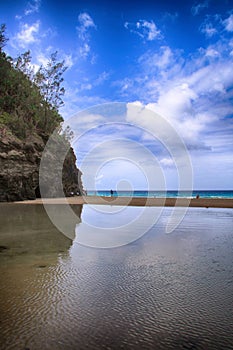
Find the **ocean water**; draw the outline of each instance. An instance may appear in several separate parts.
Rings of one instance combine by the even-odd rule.
[[[166,198],[164,197],[173,198],[181,197],[190,198],[194,198],[198,195],[202,198],[233,198],[233,190],[205,190],[183,191],[140,191],[134,190],[136,191],[113,191],[113,196],[136,197],[155,197]],[[87,191],[87,195],[108,196],[112,195],[111,194],[109,189],[109,191],[105,190],[100,190],[96,191]]]
[[[122,208],[117,207],[117,221],[112,213],[104,212],[104,208],[100,206],[98,210],[91,210],[90,206],[77,207],[77,224],[74,228],[74,240],[69,239],[58,231],[50,221],[41,205],[7,204],[0,204],[0,349],[35,350],[99,350],[140,349],[163,350],[199,349],[208,350],[233,350],[233,209],[223,209],[189,208],[181,224],[170,234],[166,234],[165,228],[173,208],[164,208],[153,225],[148,227],[146,217],[158,214],[158,208],[144,208],[145,214],[140,219],[138,207]],[[99,240],[96,228],[102,227],[102,234],[108,235],[107,227],[118,228],[113,235],[130,236],[134,230],[144,233],[129,243],[112,249],[92,248],[78,241],[85,236],[84,224],[87,220],[93,229],[87,233],[92,243]],[[132,222],[132,229],[128,231],[127,218]],[[62,206],[58,205],[55,209],[62,212]],[[134,215],[139,218],[134,221]]]

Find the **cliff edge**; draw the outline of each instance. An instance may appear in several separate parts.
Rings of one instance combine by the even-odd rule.
[[[35,199],[40,197],[39,182],[39,172],[40,162],[46,143],[46,137],[43,137],[37,134],[33,134],[22,140],[19,139],[14,135],[5,127],[0,127],[0,201],[19,201],[29,199]],[[84,191],[82,186],[81,177],[82,173],[76,166],[76,157],[72,148],[70,148],[67,153],[64,163],[62,177],[63,189],[65,196],[82,195]],[[48,193],[48,197],[57,197],[56,178],[51,172],[51,184]]]
[[[25,52],[14,59],[3,50],[9,39],[5,36],[6,27],[3,23],[0,27],[0,201],[15,201],[29,199],[34,199],[40,197],[39,178],[40,165],[45,146],[48,140],[57,128],[62,128],[63,119],[59,112],[59,108],[64,105],[63,97],[65,92],[63,75],[67,68],[64,60],[59,61],[58,52],[52,53],[45,66],[36,67],[32,65],[30,50]],[[81,173],[76,166],[76,158],[72,148],[70,148],[70,137],[69,132],[63,136],[58,133],[53,151],[48,152],[46,160],[46,168],[43,172],[46,191],[46,197],[70,196],[83,193],[81,178]],[[60,149],[65,150],[62,158],[63,169],[59,163]]]

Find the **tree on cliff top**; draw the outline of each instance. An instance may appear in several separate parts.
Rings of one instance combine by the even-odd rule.
[[[67,67],[65,67],[65,61],[58,62],[57,55],[57,51],[52,53],[46,67],[41,66],[35,75],[34,80],[35,84],[39,87],[40,91],[46,102],[50,105],[58,112],[60,106],[61,107],[64,103],[61,97],[64,95],[65,91],[64,87],[61,86],[62,82],[64,81],[63,74],[66,71]]]
[[[47,105],[57,114],[59,109],[64,103],[62,98],[65,93],[65,89],[61,85],[64,80],[63,78],[63,74],[67,68],[64,61],[59,62],[57,58],[57,51],[52,53],[50,58],[46,66],[46,67],[41,66],[37,72],[34,77],[34,82],[39,89],[42,96],[45,102],[44,107],[44,115],[45,129],[48,122],[48,110]]]
[[[65,92],[64,86],[62,88],[63,74],[66,69],[64,61],[59,62],[57,58],[57,52],[53,53],[50,58],[46,67],[41,66],[37,73],[33,72],[31,61],[30,51],[27,51],[19,56],[14,62],[11,57],[6,55],[3,49],[7,41],[5,34],[6,26],[1,24],[0,31],[0,126],[6,126],[14,134],[20,138],[25,138],[34,131],[41,134],[48,135],[60,124],[63,119],[59,113],[59,107],[63,105],[62,98]]]
[[[6,44],[8,40],[5,35],[6,27],[6,25],[5,24],[1,24],[0,29],[0,53],[2,53],[2,50],[3,48]]]

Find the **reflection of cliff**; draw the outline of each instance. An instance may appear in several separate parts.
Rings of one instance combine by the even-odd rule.
[[[46,209],[46,211],[50,219],[59,231],[61,232],[67,237],[72,240],[76,239],[75,238],[75,231],[76,225],[80,223],[81,219],[82,205],[75,205],[59,204],[55,205],[51,204],[44,204]]]
[[[43,206],[43,205],[11,204],[0,204],[1,217],[0,236],[0,257],[9,256],[15,257],[21,255],[43,255],[55,253],[66,252],[70,247],[73,241],[60,232],[53,224],[50,220]],[[69,231],[73,231],[73,235],[74,237],[76,224],[81,221],[81,217],[82,205],[75,205],[75,214],[76,222],[72,222],[68,225]],[[61,218],[65,223],[65,217],[62,210],[62,205],[51,205],[51,207]]]

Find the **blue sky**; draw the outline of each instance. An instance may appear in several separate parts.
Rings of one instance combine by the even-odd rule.
[[[233,3],[227,0],[185,1],[92,1],[87,0],[73,1],[32,0],[26,1],[8,0],[0,4],[0,23],[6,23],[9,40],[6,50],[13,58],[30,48],[35,69],[46,62],[51,52],[58,50],[61,59],[65,59],[68,69],[65,74],[65,105],[60,112],[66,120],[79,111],[103,103],[122,102],[129,106],[134,103],[141,109],[145,107],[164,117],[172,126],[184,141],[192,161],[193,175],[193,185],[195,189],[232,189],[233,169],[233,102]],[[172,189],[178,186],[178,178],[176,165],[169,154],[161,150],[160,146],[135,129],[117,127],[110,133],[108,127],[93,131],[75,147],[79,164],[82,169],[82,162],[90,148],[90,144],[99,145],[100,140],[107,140],[106,147],[98,148],[98,152],[108,151],[108,156],[98,157],[99,165],[98,171],[94,175],[96,188],[116,188],[120,180],[129,181],[133,187],[141,188],[145,187],[138,165],[132,166],[130,149],[135,141],[153,154],[164,175],[167,189]],[[131,140],[131,147],[123,142],[118,149],[124,149],[125,160],[113,158],[111,165],[111,149],[124,133],[124,138]],[[153,121],[143,113],[139,122],[131,118],[131,123],[145,127],[147,132],[153,131]],[[90,182],[91,170],[84,175],[84,185],[88,188],[94,185]],[[86,126],[88,117],[78,117]],[[91,165],[96,157],[95,151],[89,161]],[[156,171],[151,168],[144,169],[146,173]],[[105,114],[105,122],[109,120],[109,116]],[[139,152],[139,157],[147,156]]]

